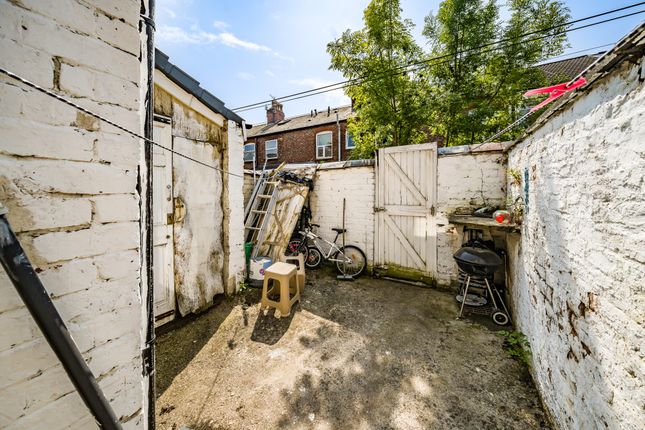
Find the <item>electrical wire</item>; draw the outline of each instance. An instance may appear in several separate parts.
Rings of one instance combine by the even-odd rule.
[[[242,106],[232,109],[234,111],[239,112],[256,109],[262,107],[273,100],[282,101],[289,101],[296,100],[304,97],[298,97],[306,94],[315,95],[344,88],[350,84],[359,81],[373,80],[387,77],[414,66],[424,66],[420,68],[423,68],[443,63],[433,63],[434,61],[446,58],[452,59],[456,55],[461,55],[475,51],[479,51],[484,48],[511,41],[517,40],[530,35],[544,33],[556,29],[584,21],[618,12],[639,6],[645,4],[645,1],[636,3],[619,8],[596,14],[574,20],[544,29],[531,31],[511,38],[506,38],[474,47],[459,51],[396,67],[396,72],[391,72],[385,75],[368,79],[365,77],[359,77],[287,95],[276,98]],[[602,24],[616,20],[643,13],[645,10],[638,11],[570,29],[565,30],[557,33],[548,34],[539,38],[532,39],[521,41],[524,43],[549,37]],[[481,51],[484,52],[490,52],[493,50]]]
[[[225,174],[242,178],[245,176],[239,175],[211,165],[195,159],[189,156],[171,149],[124,127],[96,113],[73,102],[20,76],[3,68],[0,68],[1,73],[23,83],[29,87],[56,99],[76,109],[102,121],[132,136],[150,143],[173,154],[191,161],[203,166]]]

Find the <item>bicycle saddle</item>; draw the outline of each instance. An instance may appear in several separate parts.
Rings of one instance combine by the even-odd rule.
[[[339,234],[346,232],[346,229],[338,228],[333,228],[331,229]]]

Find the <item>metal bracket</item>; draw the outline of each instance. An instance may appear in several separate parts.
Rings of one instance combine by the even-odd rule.
[[[154,362],[152,356],[152,352],[154,347],[155,339],[154,336],[146,345],[142,350],[143,374],[143,376],[149,376],[155,374],[155,369]]]
[[[383,207],[374,207],[373,210],[375,213],[378,212],[384,212],[385,210],[385,208]]]

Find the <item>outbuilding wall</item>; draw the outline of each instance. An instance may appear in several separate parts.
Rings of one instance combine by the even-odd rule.
[[[520,238],[510,242],[511,257],[514,261],[512,277],[512,302],[518,329],[526,334],[531,344],[534,376],[542,396],[558,427],[565,429],[616,428],[645,429],[645,386],[643,341],[645,320],[645,245],[645,87],[639,76],[639,66],[625,62],[621,68],[613,72],[510,151],[508,168],[517,170],[524,179],[521,186],[509,185],[510,193],[525,198],[525,214]]]
[[[0,79],[0,130],[0,199],[8,208],[8,219],[105,395],[126,429],[144,428],[146,409],[145,395],[147,380],[143,377],[141,352],[143,343],[145,307],[141,295],[144,288],[140,236],[140,196],[138,192],[138,173],[142,158],[142,143],[118,130],[2,75]],[[97,112],[134,131],[141,132],[143,125],[142,89],[146,83],[145,52],[139,34],[141,1],[118,0],[110,2],[89,0],[81,2],[4,1],[0,3],[0,47],[2,66],[40,85]],[[96,429],[95,422],[4,272],[0,268],[0,429]]]
[[[242,164],[243,142],[241,126],[195,102],[188,93],[173,83],[157,69],[155,91],[155,113],[171,118],[173,150],[220,170],[215,170],[176,155],[172,159],[172,182],[174,205],[181,204],[185,210],[185,216],[173,222],[174,247],[174,282],[178,309],[182,315],[208,309],[215,295],[227,292],[233,293],[244,269],[243,238]],[[183,102],[189,100],[196,105],[189,106]]]
[[[494,149],[489,151],[477,147],[475,152],[468,152],[467,147],[460,147],[461,152],[453,152],[453,148],[440,148],[437,163],[437,204],[436,211],[437,233],[437,282],[441,285],[451,285],[457,282],[458,274],[453,255],[461,246],[464,240],[463,227],[451,224],[447,218],[453,214],[470,214],[475,210],[483,206],[504,207],[506,203],[506,172],[505,157],[501,150],[501,144],[490,144]],[[493,236],[503,242],[504,234],[488,229],[483,229],[487,239]]]

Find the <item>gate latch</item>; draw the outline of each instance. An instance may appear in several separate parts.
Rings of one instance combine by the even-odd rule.
[[[378,212],[384,212],[385,210],[385,208],[383,207],[374,207],[373,209],[375,213]]]

